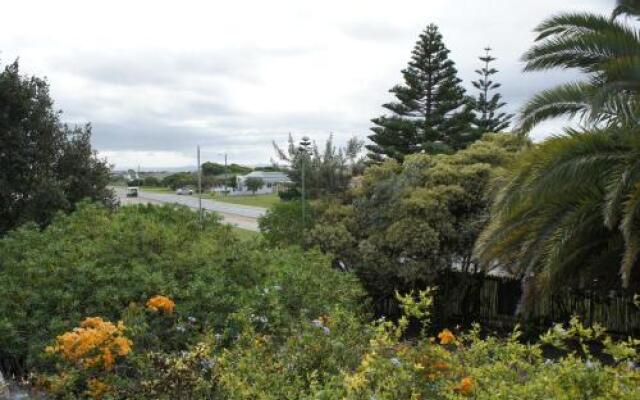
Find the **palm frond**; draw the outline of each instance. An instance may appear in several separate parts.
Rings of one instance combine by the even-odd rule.
[[[609,18],[589,13],[562,13],[546,19],[533,30],[539,34],[535,40],[539,41],[555,35],[568,37],[575,36],[587,33],[613,31],[625,27],[621,24],[612,22]]]
[[[591,100],[592,94],[595,89],[589,82],[575,82],[558,86],[541,92],[537,94],[522,107],[519,113],[519,120],[517,121],[516,130],[527,133],[535,126],[541,122],[562,116],[573,117],[577,115],[584,116],[591,110]]]
[[[636,183],[634,189],[627,200],[624,205],[624,216],[622,220],[620,229],[625,241],[625,249],[620,272],[624,286],[628,286],[633,267],[637,264],[640,251],[640,184]]]
[[[616,6],[612,14],[612,18],[614,19],[620,16],[633,16],[637,17],[640,16],[640,1],[636,0],[616,0]]]

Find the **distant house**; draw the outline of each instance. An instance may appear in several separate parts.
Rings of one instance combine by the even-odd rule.
[[[249,178],[257,178],[263,180],[264,186],[255,193],[262,194],[273,193],[282,190],[287,184],[291,183],[291,181],[286,173],[280,172],[255,171],[243,176],[237,176],[237,186],[232,194],[245,194],[250,192],[246,185],[246,180]]]

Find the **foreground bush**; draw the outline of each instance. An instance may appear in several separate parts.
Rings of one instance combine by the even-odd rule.
[[[55,374],[42,376],[38,381],[56,398],[83,398],[192,399],[212,398],[229,399],[444,399],[638,399],[640,379],[637,349],[640,341],[631,339],[615,343],[600,327],[586,328],[576,318],[566,327],[558,325],[541,338],[540,344],[521,344],[517,330],[507,339],[482,338],[478,327],[467,333],[458,334],[446,329],[434,338],[425,335],[432,298],[428,290],[417,295],[399,296],[405,314],[397,323],[383,320],[365,325],[350,312],[338,306],[313,320],[302,320],[290,326],[289,334],[284,336],[266,334],[258,328],[251,314],[238,313],[234,318],[243,327],[238,335],[201,336],[199,343],[182,352],[134,352],[118,360],[118,368],[106,368],[93,364],[90,371],[61,358]],[[153,323],[163,319],[172,326],[170,314],[147,309],[138,322]],[[423,321],[423,332],[410,342],[403,339],[412,321]],[[544,357],[543,346],[561,351],[561,355],[552,360]],[[600,349],[596,355],[589,350],[597,345]]]
[[[36,368],[44,371],[52,366],[43,351],[52,339],[76,327],[88,317],[98,317],[114,322],[124,319],[132,329],[127,336],[134,340],[134,350],[142,348],[158,351],[181,351],[198,342],[201,334],[217,334],[228,330],[230,337],[239,334],[241,327],[233,316],[237,313],[252,314],[259,332],[278,336],[301,318],[313,318],[327,312],[337,303],[350,310],[360,307],[361,291],[351,276],[333,271],[325,257],[317,253],[304,253],[298,250],[264,250],[236,239],[229,227],[222,226],[214,216],[206,216],[203,231],[199,227],[197,214],[185,208],[144,206],[123,208],[115,213],[98,206],[86,204],[69,216],[60,216],[43,232],[32,226],[26,226],[0,239],[0,361],[4,368],[19,373]],[[149,312],[146,307],[148,300],[155,309],[166,307],[168,303],[155,295],[161,295],[175,302],[175,311],[163,318],[145,322],[141,315]]]
[[[159,207],[131,207],[112,213],[94,205],[84,205],[74,214],[58,218],[45,232],[27,226],[1,240],[0,285],[0,347],[3,365],[30,369],[33,384],[51,399],[384,399],[639,399],[638,339],[615,342],[599,327],[585,328],[575,318],[568,327],[556,326],[536,344],[522,344],[517,331],[505,339],[482,336],[478,327],[467,333],[444,329],[437,337],[428,337],[432,292],[397,296],[405,315],[397,322],[382,320],[366,323],[361,308],[362,292],[351,274],[332,270],[325,256],[296,249],[268,250],[236,240],[230,230],[209,216],[200,231],[197,215],[185,208]],[[544,354],[549,347],[557,349],[551,360]],[[421,332],[407,339],[408,330]]]

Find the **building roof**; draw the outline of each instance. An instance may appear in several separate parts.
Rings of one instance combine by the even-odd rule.
[[[251,178],[272,179],[272,180],[276,179],[286,181],[284,180],[289,180],[289,178],[287,174],[282,172],[277,172],[257,171],[252,171],[252,172],[246,175],[242,176],[242,178]]]

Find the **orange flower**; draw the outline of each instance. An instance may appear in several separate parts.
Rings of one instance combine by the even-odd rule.
[[[132,342],[124,336],[124,325],[121,321],[116,325],[99,317],[88,317],[78,327],[57,337],[55,346],[48,346],[44,351],[48,353],[59,353],[66,361],[77,362],[82,368],[88,368],[101,362],[105,370],[110,370],[115,363],[114,351],[118,356],[125,356],[131,352]]]
[[[131,352],[132,342],[128,339],[122,336],[118,337],[116,337],[113,341],[114,345],[118,348],[116,350],[117,355],[122,356],[124,356]]]
[[[148,300],[146,304],[147,308],[153,311],[162,311],[167,314],[171,314],[174,310],[175,304],[170,298],[160,295],[156,295]]]
[[[453,333],[449,330],[447,329],[442,330],[438,335],[439,340],[440,338],[440,344],[446,345],[447,344],[451,343],[456,339]]]
[[[464,377],[456,387],[455,390],[461,394],[466,396],[472,393],[474,388],[475,383],[471,377]]]

